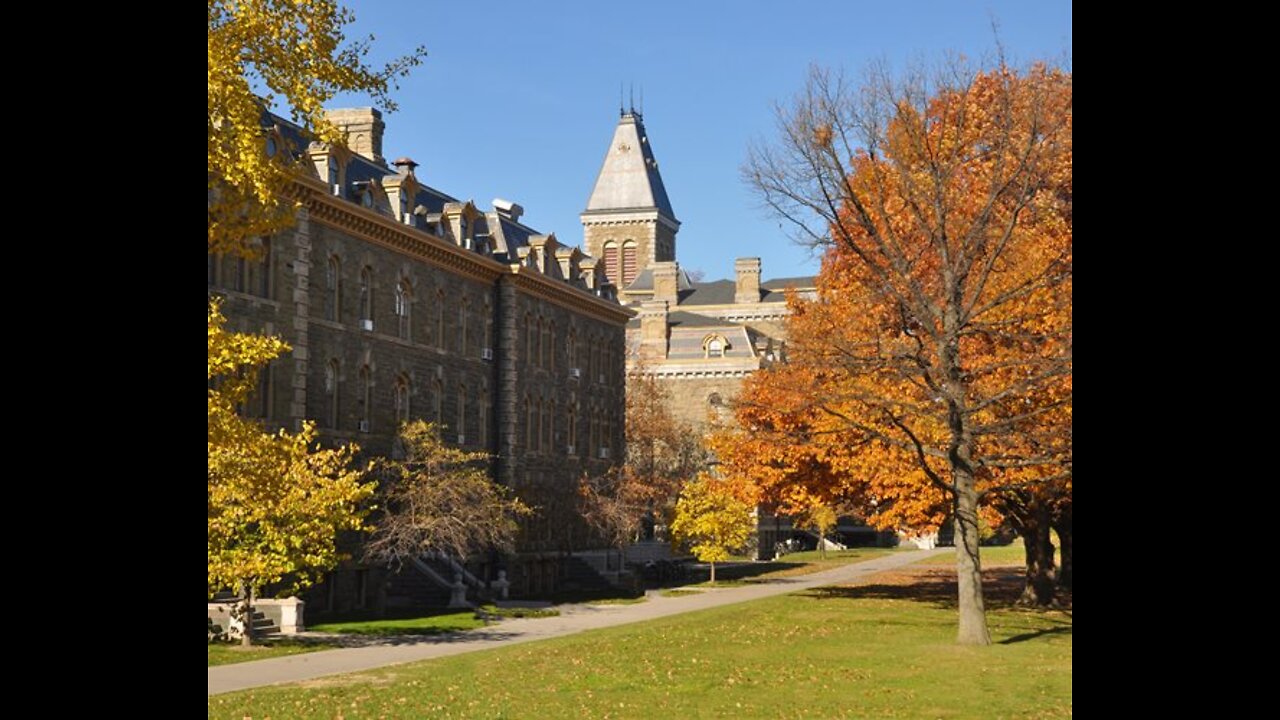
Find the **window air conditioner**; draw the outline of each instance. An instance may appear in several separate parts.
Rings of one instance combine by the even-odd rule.
[[[335,196],[342,196],[342,188],[341,184],[333,184],[332,187],[332,191]]]
[[[360,420],[358,426],[360,432],[370,432],[370,424],[369,420]]]
[[[460,433],[457,438],[457,445],[464,445],[466,442],[466,436]]]
[[[367,331],[373,331],[373,321],[370,319],[362,319],[360,322],[361,329]]]
[[[495,358],[494,357],[493,350],[489,348],[483,348],[481,351],[481,356],[482,360],[491,361]]]
[[[566,449],[567,455],[571,456],[575,456],[575,445],[567,445]]]
[[[575,378],[580,378],[581,374],[579,368],[570,368],[569,373],[570,377]]]
[[[602,459],[609,459],[609,447],[601,447],[599,450],[599,457]]]

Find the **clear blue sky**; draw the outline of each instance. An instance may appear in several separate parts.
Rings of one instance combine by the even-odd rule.
[[[682,224],[677,240],[677,257],[683,268],[704,270],[708,279],[733,276],[733,257],[761,256],[764,278],[816,274],[818,259],[794,244],[738,177],[750,140],[774,137],[773,103],[790,99],[801,86],[810,62],[859,72],[870,59],[886,59],[897,68],[914,59],[936,59],[947,49],[979,57],[993,48],[992,17],[1008,54],[1017,62],[1071,55],[1071,0],[825,0],[757,1],[653,0],[646,2],[492,0],[480,3],[432,0],[347,0],[356,17],[348,37],[375,36],[371,58],[378,62],[425,44],[429,54],[393,94],[401,108],[388,116],[384,152],[390,160],[406,154],[421,164],[418,176],[441,190],[490,210],[492,198],[503,197],[525,206],[524,222],[573,246],[582,243],[578,214],[583,210],[618,117],[619,82],[635,85],[637,106],[643,84],[645,122],[675,214]],[[335,106],[368,106],[368,98],[342,96]]]

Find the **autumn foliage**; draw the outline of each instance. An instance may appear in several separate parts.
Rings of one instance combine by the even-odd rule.
[[[761,499],[787,511],[819,503],[851,502],[879,527],[926,531],[948,518],[955,520],[960,592],[960,641],[983,644],[990,641],[983,621],[977,515],[1006,507],[995,500],[1012,493],[1069,494],[1071,473],[1071,74],[1039,65],[1021,73],[1004,66],[971,74],[953,62],[933,76],[871,73],[861,87],[851,87],[839,76],[815,70],[806,91],[781,116],[785,136],[779,147],[756,150],[747,175],[773,209],[796,222],[801,234],[826,248],[814,302],[791,298],[789,362],[759,373],[747,382],[737,410],[741,433],[716,442],[728,475],[751,479]]]

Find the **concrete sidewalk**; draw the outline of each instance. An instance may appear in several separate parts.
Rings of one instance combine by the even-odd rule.
[[[563,636],[600,628],[617,626],[798,591],[820,586],[846,583],[879,572],[907,565],[922,558],[953,551],[950,547],[898,553],[809,575],[776,579],[744,586],[709,589],[697,595],[668,598],[651,593],[647,601],[639,604],[610,606],[562,605],[560,617],[506,620],[489,628],[437,636],[402,636],[385,638],[363,647],[344,648],[208,668],[208,694],[212,695],[267,685],[296,682],[329,675],[355,672],[396,664],[441,657]]]

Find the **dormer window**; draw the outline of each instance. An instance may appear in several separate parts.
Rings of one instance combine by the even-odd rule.
[[[460,219],[460,232],[459,243],[463,240],[468,237],[468,219],[463,215]]]
[[[337,159],[331,156],[328,160],[328,182],[330,186],[335,186],[339,184],[339,165]]]
[[[719,335],[711,335],[703,340],[704,358],[721,358],[725,356],[725,352],[730,348],[729,344],[723,336]]]
[[[269,158],[275,156],[278,151],[278,144],[274,136],[270,135],[266,138],[265,149],[266,154]]]
[[[373,208],[374,202],[373,193],[371,189],[367,188],[361,193],[361,204],[367,208]]]

